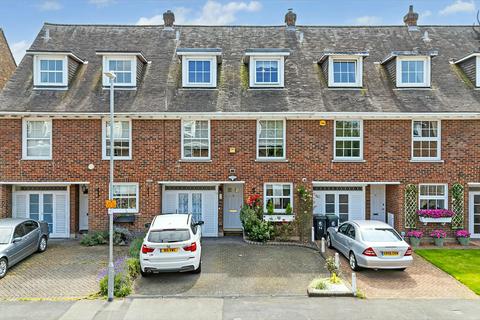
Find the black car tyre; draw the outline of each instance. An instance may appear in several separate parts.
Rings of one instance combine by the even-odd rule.
[[[148,277],[152,274],[151,273],[150,271],[143,271],[141,268],[140,270],[140,274],[141,272],[142,277]]]
[[[8,262],[6,258],[0,258],[0,279],[2,278],[7,274],[8,270]]]
[[[405,268],[399,268],[394,270],[398,271],[404,271],[407,269]]]
[[[191,272],[195,274],[200,274],[201,272],[201,270],[202,262],[200,261],[199,267]]]
[[[350,268],[354,271],[358,271],[360,268],[357,263],[356,258],[353,252],[350,252],[349,257],[349,262]]]
[[[327,237],[326,241],[327,243],[327,247],[331,249],[333,248],[331,238],[329,233],[327,233]]]
[[[40,240],[38,247],[38,249],[37,251],[41,253],[46,251],[47,250],[48,242],[46,237],[44,235]]]

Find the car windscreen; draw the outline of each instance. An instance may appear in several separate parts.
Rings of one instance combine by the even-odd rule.
[[[166,243],[181,242],[186,241],[190,239],[190,233],[188,229],[167,229],[163,230],[153,230],[149,232],[148,241],[152,243]]]
[[[9,244],[11,239],[12,232],[12,228],[0,228],[0,244]]]
[[[361,230],[363,240],[369,242],[393,242],[402,241],[402,238],[400,237],[396,231],[390,228],[372,228],[368,229],[362,229],[362,232]]]

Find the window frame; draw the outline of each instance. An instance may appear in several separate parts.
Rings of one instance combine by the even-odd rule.
[[[23,118],[22,121],[22,160],[52,160],[53,146],[53,120],[50,118]],[[49,123],[50,129],[50,135],[49,139],[50,145],[49,156],[28,156],[27,139],[28,141],[27,134],[27,130],[28,122],[45,122]]]
[[[286,160],[286,119],[257,119],[256,126],[256,159],[262,161]],[[283,153],[282,157],[261,157],[260,158],[259,153],[260,129],[260,122],[263,121],[282,121],[283,123],[283,134],[282,138],[283,144]]]
[[[217,88],[217,56],[207,55],[182,55],[182,87],[189,88]],[[210,67],[210,83],[203,83],[189,82],[188,76],[189,74],[189,67],[188,65],[190,61],[210,61],[211,66]]]
[[[129,186],[135,186],[136,194],[136,204],[135,208],[131,209],[126,209],[116,208],[110,209],[112,213],[123,213],[138,214],[140,205],[139,204],[140,200],[140,196],[139,183],[131,182],[117,182],[113,183],[114,186],[118,185]],[[112,199],[115,199],[115,196],[112,189]]]
[[[441,120],[429,119],[422,119],[420,120],[412,119],[411,124],[411,160],[420,162],[425,161],[423,162],[436,161],[441,161],[441,142],[442,144],[441,136]],[[437,141],[437,157],[414,157],[414,141]],[[437,135],[436,139],[429,137],[426,138],[422,137],[414,137],[414,126],[415,122],[437,122]]]
[[[114,160],[131,160],[132,158],[133,151],[132,138],[132,120],[127,118],[114,118],[114,122],[123,122],[125,121],[129,122],[129,155],[127,156],[115,156],[114,154]],[[106,141],[107,137],[107,133],[106,131],[107,129],[106,124],[111,120],[108,118],[103,118],[102,121],[102,160],[110,160],[110,156],[107,155],[107,146]]]
[[[251,88],[284,88],[284,66],[285,58],[284,56],[266,55],[258,55],[256,56],[250,56],[249,67],[249,83]],[[256,80],[256,63],[259,61],[278,61],[278,81],[270,83],[258,83]]]
[[[399,88],[429,88],[431,85],[431,56],[397,56],[396,61],[396,86]],[[422,83],[402,83],[402,61],[423,61],[424,65],[424,78]]]
[[[354,161],[352,162],[359,161],[363,161],[364,152],[363,127],[363,119],[335,119],[333,129],[334,130],[333,135],[334,139],[333,144],[333,161],[343,161],[347,162]],[[336,144],[337,140],[336,129],[336,124],[340,121],[347,121],[352,122],[354,121],[359,122],[360,129],[359,127],[360,134],[359,137],[338,137],[338,141],[355,141],[359,140],[360,144],[360,152],[358,157],[340,157],[336,155]]]
[[[480,56],[478,55],[475,57],[476,61],[476,81],[475,85],[478,89],[480,86]]]
[[[34,77],[34,87],[68,87],[68,56],[59,54],[57,55],[35,55],[33,61]],[[40,60],[63,60],[62,71],[62,83],[42,83],[41,80],[41,68],[40,70],[41,65]]]
[[[328,87],[356,87],[361,88],[363,85],[363,56],[347,55],[337,55],[333,56],[328,56]],[[334,62],[355,62],[355,83],[334,82]]]
[[[266,182],[265,184],[264,182],[263,195],[263,209],[265,214],[267,211],[267,202],[268,204],[267,198],[267,186],[270,185],[275,186],[273,185],[278,185],[282,186],[282,191],[284,185],[288,185],[290,188],[290,197],[289,195],[290,200],[290,204],[292,208],[292,210],[294,209],[294,205],[293,200],[294,202],[293,191],[294,193],[293,187],[293,183],[277,182]],[[274,207],[274,213],[279,214],[285,214],[286,209],[275,209]],[[280,197],[276,196],[269,196],[268,198],[287,198],[284,196]]]
[[[445,208],[442,208],[448,210],[449,206],[449,193],[448,184],[442,183],[422,183],[418,185],[418,209],[421,209],[421,201],[422,199],[439,200],[444,200]],[[422,196],[421,191],[421,187],[424,186],[443,186],[444,188],[444,196]]]
[[[181,153],[181,158],[182,160],[191,161],[200,161],[211,160],[211,123],[210,119],[182,119],[181,122]],[[208,125],[208,157],[186,157],[184,153],[184,123],[188,121],[207,121]]]
[[[137,87],[137,59],[138,59],[136,55],[102,55],[102,83],[104,88],[110,86],[110,80],[105,74],[106,72],[110,72],[109,65],[109,61],[113,60],[116,61],[131,61],[131,83],[114,83],[114,87]],[[114,73],[116,71],[111,71]]]

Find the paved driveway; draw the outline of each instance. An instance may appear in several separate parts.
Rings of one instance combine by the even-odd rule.
[[[6,277],[0,280],[0,299],[37,298],[83,298],[98,291],[98,272],[106,265],[108,246],[82,247],[77,240],[50,240],[48,250],[41,254],[37,253],[24,260],[10,269]],[[125,252],[126,247],[116,247],[116,253]]]
[[[246,244],[240,238],[228,237],[215,239],[204,239],[202,243],[202,273],[198,275],[185,273],[158,274],[147,278],[140,277],[136,282],[135,294],[145,296],[191,296],[214,297],[268,295],[306,295],[306,290],[309,283],[315,277],[326,273],[324,266],[324,261],[318,252],[307,248],[282,246],[259,246]]]
[[[357,287],[369,298],[385,298],[389,299],[393,298],[408,299],[416,298],[420,299],[424,298],[428,299],[432,298],[437,299],[478,299],[479,297],[468,288],[446,273],[436,267],[417,255],[414,255],[414,262],[412,266],[404,271],[386,270],[379,270],[365,269],[357,272]],[[341,267],[343,274],[347,279],[351,280],[351,270],[348,264],[348,260],[340,254],[341,258]],[[334,255],[334,250],[327,249],[327,255]]]

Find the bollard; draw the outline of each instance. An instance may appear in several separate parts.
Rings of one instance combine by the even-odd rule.
[[[315,229],[316,228],[312,227],[311,237],[311,241],[314,242],[315,240]]]
[[[340,266],[339,255],[337,251],[335,254],[334,262],[335,260],[335,265],[338,270],[340,269]]]
[[[325,253],[325,239],[326,238],[322,237],[321,242],[321,252],[324,253]]]
[[[355,297],[357,294],[357,286],[356,279],[357,281],[356,274],[355,272],[354,272],[352,272],[352,292]]]

